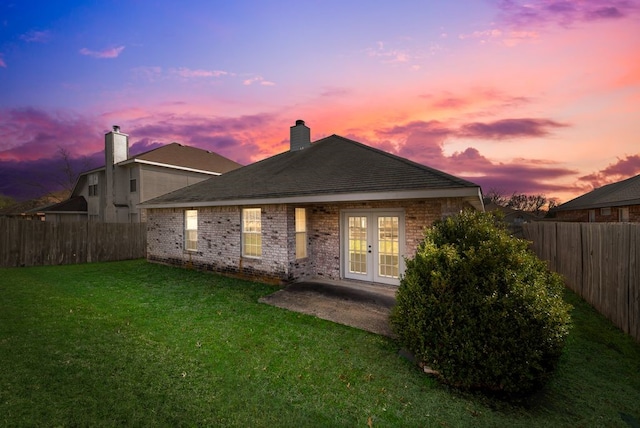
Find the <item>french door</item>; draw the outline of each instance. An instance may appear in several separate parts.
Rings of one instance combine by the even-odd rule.
[[[400,275],[403,270],[404,216],[401,211],[349,211],[343,213],[343,244],[342,259],[344,278],[354,279],[398,285]]]

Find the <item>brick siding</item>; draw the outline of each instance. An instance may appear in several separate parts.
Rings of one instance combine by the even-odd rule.
[[[582,210],[564,210],[555,212],[555,216],[554,219],[558,221],[575,222],[589,222],[589,209],[584,209]],[[595,208],[595,222],[619,222],[619,211],[618,207],[610,207],[610,215],[603,215],[600,208]],[[640,222],[640,205],[633,205],[628,207],[629,209],[629,222]]]
[[[451,198],[436,199],[300,205],[262,205],[262,258],[241,257],[241,207],[212,207],[198,208],[198,251],[184,251],[184,209],[147,209],[147,254],[150,261],[218,272],[223,274],[272,283],[284,283],[296,280],[320,277],[340,280],[340,211],[345,210],[403,209],[405,214],[405,255],[412,256],[423,237],[424,228],[430,226],[435,220],[458,212],[467,205],[461,199]],[[307,217],[307,257],[296,260],[295,237],[295,208],[305,208]]]

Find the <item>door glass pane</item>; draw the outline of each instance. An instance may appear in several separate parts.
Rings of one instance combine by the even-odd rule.
[[[349,248],[348,267],[350,273],[354,273],[367,274],[367,217],[363,216],[356,216],[354,217],[349,217],[349,221],[348,232],[349,236],[348,241]]]
[[[399,278],[399,233],[398,229],[399,219],[397,216],[390,216],[386,217],[378,217],[378,275],[382,277]]]

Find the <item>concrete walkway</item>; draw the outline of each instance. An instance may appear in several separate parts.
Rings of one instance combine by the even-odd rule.
[[[391,308],[395,305],[395,294],[397,287],[378,284],[363,283],[354,281],[329,281],[322,279],[294,283],[270,295],[260,298],[261,302],[285,309],[316,316],[320,318],[390,337],[394,337],[388,321]]]

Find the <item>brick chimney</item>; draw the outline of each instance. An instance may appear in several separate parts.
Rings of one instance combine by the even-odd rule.
[[[310,147],[311,143],[310,136],[310,128],[308,128],[303,120],[297,120],[295,126],[290,127],[290,151],[294,151],[301,150],[305,148]]]

